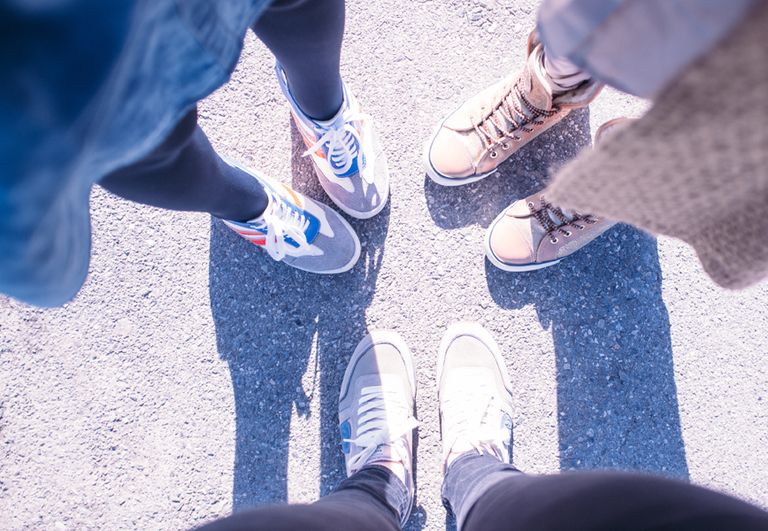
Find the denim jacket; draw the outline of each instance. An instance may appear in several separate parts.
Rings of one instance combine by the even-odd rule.
[[[190,107],[227,81],[240,54],[245,33],[270,0],[0,0],[0,68],[3,72],[0,87],[0,292],[39,306],[64,304],[76,294],[87,276],[90,252],[89,194],[93,184],[112,171],[141,158],[157,146]]]

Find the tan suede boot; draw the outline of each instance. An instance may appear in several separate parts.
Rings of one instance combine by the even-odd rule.
[[[520,74],[503,79],[468,100],[439,124],[425,148],[425,165],[428,175],[437,183],[448,186],[455,186],[477,181],[493,173],[499,165],[526,144],[563,119],[574,109],[585,107],[595,98],[602,88],[602,84],[592,81],[585,82],[568,92],[554,96],[543,70],[543,47],[533,32],[528,42],[528,59],[525,67]]]
[[[493,221],[487,230],[485,242],[486,255],[491,263],[503,270],[518,272],[535,270],[554,265],[564,258],[574,253],[588,244],[615,225],[614,221],[562,209],[548,202],[545,197],[546,191],[534,194],[522,200],[514,202]],[[629,119],[621,118],[604,123],[597,131],[595,141],[597,147],[602,139],[628,123]]]

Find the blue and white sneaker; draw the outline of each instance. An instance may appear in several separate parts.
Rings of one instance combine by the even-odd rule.
[[[364,338],[355,349],[344,375],[339,398],[339,425],[347,473],[349,477],[362,468],[377,464],[395,470],[409,493],[409,498],[403,507],[395,508],[401,516],[401,526],[407,521],[412,507],[414,490],[413,467],[413,450],[414,430],[419,425],[414,415],[416,387],[414,367],[411,353],[403,340],[397,333],[390,331],[374,331]]]
[[[311,156],[320,183],[330,198],[342,211],[355,218],[366,219],[378,214],[385,207],[389,194],[389,172],[386,157],[380,144],[371,116],[363,113],[357,101],[344,84],[343,91],[344,101],[336,116],[326,121],[316,121],[304,114],[290,92],[285,74],[280,66],[276,64],[276,74],[281,88],[290,105],[293,118],[306,146],[305,156]]]
[[[281,261],[295,268],[314,273],[329,274],[345,272],[354,266],[360,255],[360,242],[355,232],[345,219],[332,209],[304,196],[285,185],[234,163],[229,163],[250,174],[262,184],[268,196],[268,206],[260,217],[247,222],[222,220],[227,226],[252,243],[264,249],[274,260]]]

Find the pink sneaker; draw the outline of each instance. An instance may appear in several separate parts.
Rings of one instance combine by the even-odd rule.
[[[525,145],[566,117],[572,110],[587,106],[600,92],[602,85],[593,81],[586,81],[569,92],[553,96],[553,91],[543,71],[543,48],[533,32],[529,38],[527,63],[520,74],[505,78],[471,98],[450,114],[439,124],[425,148],[424,162],[427,173],[434,182],[447,186],[457,186],[477,181],[493,173],[499,165]]]

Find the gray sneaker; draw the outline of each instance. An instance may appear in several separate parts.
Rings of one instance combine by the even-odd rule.
[[[344,375],[339,398],[339,426],[348,477],[366,466],[381,463],[400,463],[404,470],[404,482],[410,495],[409,506],[402,516],[401,525],[407,521],[413,501],[414,486],[412,460],[414,429],[419,425],[414,416],[416,385],[412,356],[406,344],[397,333],[390,331],[374,331],[364,338],[354,351]]]
[[[269,203],[265,211],[259,218],[246,222],[223,220],[226,225],[247,240],[266,251],[271,258],[301,270],[315,273],[328,274],[345,272],[353,267],[359,258],[361,249],[358,237],[347,221],[332,209],[305,196],[288,187],[254,171],[229,161],[233,165],[250,174],[262,184],[267,195]]]
[[[330,198],[342,211],[355,218],[366,219],[375,216],[385,207],[389,193],[389,173],[387,161],[371,116],[362,112],[360,105],[344,84],[343,91],[343,104],[336,116],[326,121],[315,120],[303,113],[291,93],[283,70],[277,64],[276,71],[279,84],[290,105],[295,124],[307,148],[304,155],[311,157],[319,182]]]
[[[477,323],[460,322],[450,326],[443,337],[440,347],[437,374],[444,471],[455,458],[472,451],[493,455],[503,462],[509,463],[512,426],[512,405],[509,380],[499,348],[490,333]]]

